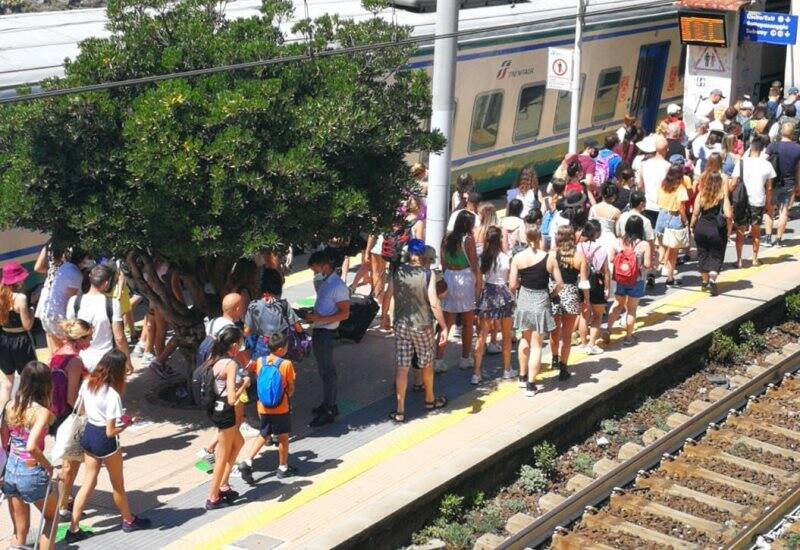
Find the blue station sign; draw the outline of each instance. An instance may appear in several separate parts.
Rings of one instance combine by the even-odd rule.
[[[798,16],[781,13],[770,12],[742,11],[740,28],[743,38],[754,42],[778,45],[794,45],[797,40]]]

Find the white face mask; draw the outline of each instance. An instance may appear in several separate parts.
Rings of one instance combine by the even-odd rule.
[[[315,274],[313,279],[315,283],[320,283],[324,280],[325,276],[320,272]]]

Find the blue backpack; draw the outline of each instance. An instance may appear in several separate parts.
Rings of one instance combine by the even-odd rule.
[[[282,377],[279,368],[283,361],[283,358],[279,358],[273,363],[268,363],[266,357],[263,357],[258,359],[261,361],[261,365],[258,376],[257,385],[257,393],[259,402],[266,408],[275,408],[281,403],[285,389]]]

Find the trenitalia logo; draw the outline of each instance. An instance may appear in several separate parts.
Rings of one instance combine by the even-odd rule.
[[[534,68],[532,67],[511,70],[512,60],[506,60],[501,63],[496,79],[501,80],[508,78],[510,79],[522,76],[531,75],[534,73]]]

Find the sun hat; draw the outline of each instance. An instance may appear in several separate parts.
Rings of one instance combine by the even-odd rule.
[[[641,153],[656,153],[656,145],[654,136],[652,134],[647,136],[640,141],[635,144]]]
[[[723,123],[717,120],[713,120],[709,125],[709,130],[712,132],[724,133],[724,127]]]
[[[2,269],[2,284],[8,286],[12,286],[22,282],[27,279],[29,273],[22,265],[15,261],[10,261],[5,264]]]
[[[681,107],[677,104],[673,103],[668,105],[667,110],[667,114],[672,115],[677,114],[681,112]]]

